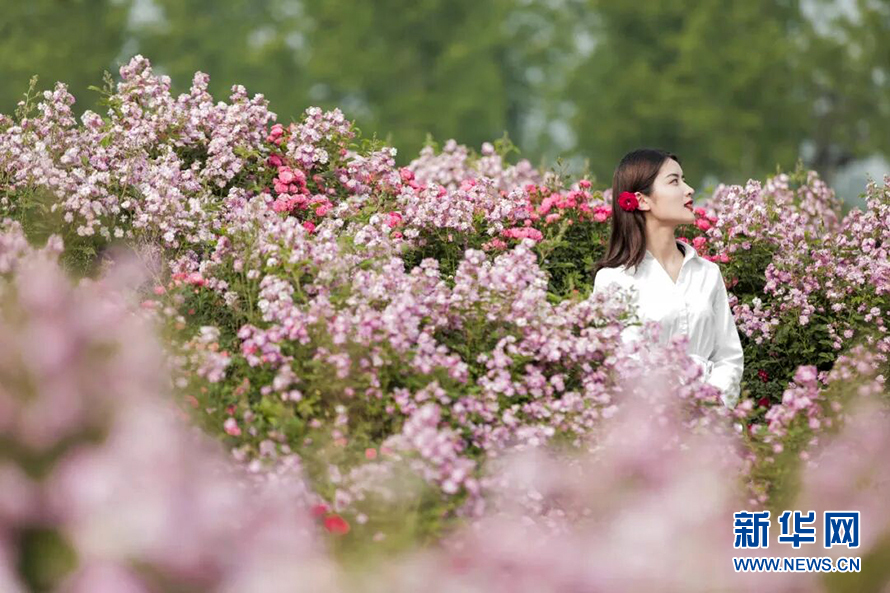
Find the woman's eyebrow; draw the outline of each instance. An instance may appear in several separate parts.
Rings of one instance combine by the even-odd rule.
[[[668,178],[675,176],[679,177],[679,174],[675,173],[672,173],[668,175]],[[685,176],[682,177],[685,179]]]

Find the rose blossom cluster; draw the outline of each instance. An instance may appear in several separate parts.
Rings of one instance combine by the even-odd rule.
[[[481,155],[477,158],[472,158],[467,147],[459,144],[453,140],[447,140],[438,155],[431,145],[424,147],[417,158],[408,166],[420,183],[432,183],[450,189],[456,189],[467,179],[491,179],[497,189],[506,191],[532,183],[542,183],[545,177],[534,168],[528,160],[522,159],[515,165],[505,166],[504,160],[496,151],[491,143],[484,143],[481,148]]]
[[[173,588],[213,591],[414,591],[421,582],[436,590],[590,590],[603,587],[656,590],[760,589],[769,591],[818,590],[825,584],[813,575],[741,575],[731,572],[732,513],[745,506],[737,486],[742,460],[729,454],[741,445],[731,430],[690,431],[690,422],[715,421],[695,405],[676,405],[703,394],[670,370],[683,360],[686,345],[682,336],[665,348],[636,345],[640,358],[618,356],[625,378],[617,387],[628,403],[609,412],[612,421],[585,435],[584,445],[573,454],[514,441],[485,471],[478,485],[488,496],[472,522],[449,534],[439,546],[366,564],[358,583],[333,559],[318,533],[344,538],[370,520],[359,513],[353,524],[308,490],[295,455],[282,456],[271,469],[255,462],[243,468],[232,464],[206,437],[176,420],[167,391],[162,353],[150,330],[107,284],[121,283],[130,272],[113,268],[99,280],[74,287],[57,266],[58,241],[43,250],[21,246],[21,229],[9,223],[0,244],[20,246],[0,284],[0,365],[5,381],[0,401],[8,452],[0,468],[0,586],[9,591],[28,591],[34,584],[64,591],[149,591]],[[859,554],[877,553],[890,522],[884,495],[890,482],[886,453],[889,417],[870,400],[876,386],[861,384],[838,437],[824,439],[811,460],[793,507],[823,510],[855,507],[870,517]],[[442,427],[445,391],[431,385],[401,428],[383,447],[363,451],[366,482],[381,460],[404,456],[410,470],[450,491],[476,467],[460,455],[464,442],[454,430]],[[851,357],[837,372],[838,382],[850,386],[857,371],[868,372],[870,363]],[[508,267],[479,272],[494,292],[509,290]],[[22,571],[49,556],[59,553],[61,571]],[[55,533],[52,547],[35,546],[26,533]],[[352,493],[344,486],[333,496],[335,509],[350,507]],[[768,555],[805,554],[772,543]],[[203,328],[197,340],[213,344],[218,330]],[[338,485],[347,482],[335,465],[329,470]],[[599,297],[604,312],[622,308]],[[814,378],[802,373],[800,382],[809,385]],[[650,371],[633,375],[632,365]],[[396,474],[378,474],[378,483]]]
[[[684,439],[684,446],[670,446],[685,429],[668,392],[647,386],[647,395],[617,414],[590,452],[582,455],[536,449],[502,458],[486,478],[499,486],[484,517],[445,538],[441,545],[396,560],[397,568],[375,578],[373,590],[412,591],[421,586],[434,591],[565,591],[570,590],[725,591],[834,591],[836,586],[814,574],[766,573],[735,573],[730,558],[738,556],[796,557],[812,555],[806,547],[797,549],[777,541],[778,529],[770,529],[770,547],[753,551],[733,549],[732,514],[749,507],[736,483],[741,461],[721,454],[734,447],[732,435],[711,433]],[[890,419],[885,408],[867,396],[855,406],[841,433],[824,441],[810,469],[801,475],[803,485],[790,493],[786,508],[815,510],[860,509],[875,529],[861,541],[855,555],[886,553],[886,536],[890,514],[885,495],[890,483],[890,467],[883,452],[890,430]],[[833,557],[850,555],[850,549],[835,547],[824,554]],[[653,408],[664,410],[659,421],[653,421]]]
[[[775,176],[765,186],[754,180],[745,186],[719,186],[712,199],[720,220],[706,233],[713,248],[727,250],[734,258],[745,257],[738,252],[767,247],[774,254],[765,270],[766,282],[761,295],[733,309],[740,330],[759,344],[769,340],[778,325],[792,321],[806,326],[815,315],[827,322],[827,330],[834,349],[839,350],[854,337],[853,315],[868,324],[874,321],[880,334],[868,342],[886,353],[890,348],[890,338],[883,320],[888,311],[886,298],[879,298],[890,289],[890,271],[884,240],[890,236],[890,199],[886,183],[883,187],[871,182],[867,188],[866,211],[853,210],[843,221],[839,221],[839,205],[832,190],[813,172],[809,172],[805,183],[793,189],[786,174]],[[872,293],[871,305],[864,304],[855,311],[847,312],[848,303],[856,294]]]
[[[404,452],[406,442],[425,460],[423,440],[433,438],[449,444],[448,462],[435,461],[426,475],[448,495],[463,487],[475,495],[472,450],[493,454],[503,447],[546,443],[555,435],[584,435],[615,407],[611,393],[620,360],[608,354],[615,349],[624,308],[600,298],[554,305],[547,300],[545,275],[538,266],[529,240],[490,261],[483,251],[467,250],[451,285],[440,274],[436,261],[429,258],[408,273],[399,257],[372,259],[344,251],[329,234],[307,235],[291,216],[264,224],[253,236],[249,256],[254,263],[242,263],[235,246],[227,247],[230,254],[203,270],[212,278],[228,271],[228,265],[267,271],[257,275],[257,322],[243,325],[237,335],[243,360],[251,367],[268,370],[273,380],[251,384],[263,395],[298,406],[309,397],[321,408],[314,420],[331,420],[332,440],[361,451],[371,444],[350,435],[351,417],[366,417],[368,406],[380,405],[389,418],[402,418],[401,436],[387,447]],[[490,328],[505,335],[469,360],[455,351],[449,336],[488,336]],[[414,389],[387,387],[406,366],[417,378],[428,376]],[[346,477],[340,499],[360,500],[365,486]],[[423,425],[423,439],[412,437],[411,427],[423,408],[437,421]],[[226,434],[241,438],[243,425],[227,417]],[[431,401],[448,409],[447,418],[424,407]],[[249,423],[260,439],[266,429],[251,415]],[[299,287],[290,279],[315,269]],[[196,366],[196,374],[207,374],[206,367]]]

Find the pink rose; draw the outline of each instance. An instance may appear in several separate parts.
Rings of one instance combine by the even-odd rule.
[[[798,368],[795,374],[794,379],[796,382],[802,385],[815,384],[817,377],[817,371],[815,366],[811,365],[805,365]]]
[[[201,273],[199,272],[192,272],[188,277],[186,281],[191,284],[197,286],[204,286],[206,282]]]
[[[228,435],[233,436],[241,436],[241,430],[235,419],[231,417],[226,419],[223,425],[225,431]]]
[[[711,228],[711,223],[707,219],[701,218],[695,221],[695,225],[702,231],[706,231]]]
[[[390,228],[394,228],[399,225],[403,223],[403,218],[401,214],[397,211],[393,211],[388,214],[388,218],[387,223]]]
[[[543,239],[543,234],[536,229],[528,227],[512,227],[514,228],[507,229],[502,232],[502,236],[509,238],[520,239],[529,238],[537,242]]]
[[[272,207],[274,211],[279,213],[284,212],[290,211],[293,207],[291,199],[285,195],[279,198],[274,201]]]
[[[545,198],[537,208],[536,210],[538,214],[542,215],[546,215],[550,210],[554,204],[557,200],[557,196],[551,196],[546,198]]]

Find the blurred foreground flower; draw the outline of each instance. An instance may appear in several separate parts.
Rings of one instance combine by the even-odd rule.
[[[148,327],[98,282],[74,288],[52,259],[57,249],[20,249],[0,283],[0,588],[5,592],[54,589],[77,592],[198,590],[205,591],[335,591],[334,572],[309,515],[311,498],[301,478],[300,462],[293,456],[280,460],[278,471],[253,474],[233,464],[219,445],[175,417],[160,350]],[[18,229],[8,226],[0,241],[8,245]]]

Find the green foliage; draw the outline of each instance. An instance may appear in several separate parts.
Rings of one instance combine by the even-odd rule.
[[[65,249],[61,257],[61,264],[76,277],[93,276],[99,271],[100,257],[110,243],[99,235],[83,236],[77,234],[76,229],[64,222],[61,210],[52,208],[58,203],[58,198],[51,192],[43,188],[23,187],[10,191],[7,186],[0,193],[7,201],[5,205],[0,201],[0,218],[8,217],[21,223],[28,239],[33,245],[43,245],[51,235],[56,234],[62,237]]]
[[[77,558],[74,548],[58,531],[47,529],[30,529],[18,534],[21,553],[17,566],[30,591],[40,592],[56,590],[62,579],[73,571],[77,565]]]
[[[37,0],[26,2],[5,0],[0,3],[0,72],[0,113],[11,113],[21,97],[21,92],[33,75],[38,75],[45,88],[51,88],[56,81],[67,82],[69,90],[81,101],[75,106],[80,109],[97,109],[99,104],[96,97],[87,91],[97,72],[114,68],[127,38],[126,23],[132,0]]]
[[[554,236],[547,238],[536,246],[540,264],[549,274],[549,283],[548,290],[551,301],[558,302],[572,294],[584,299],[593,289],[593,267],[603,256],[607,247],[610,223],[599,223],[587,220],[582,222],[569,217],[559,222]]]

